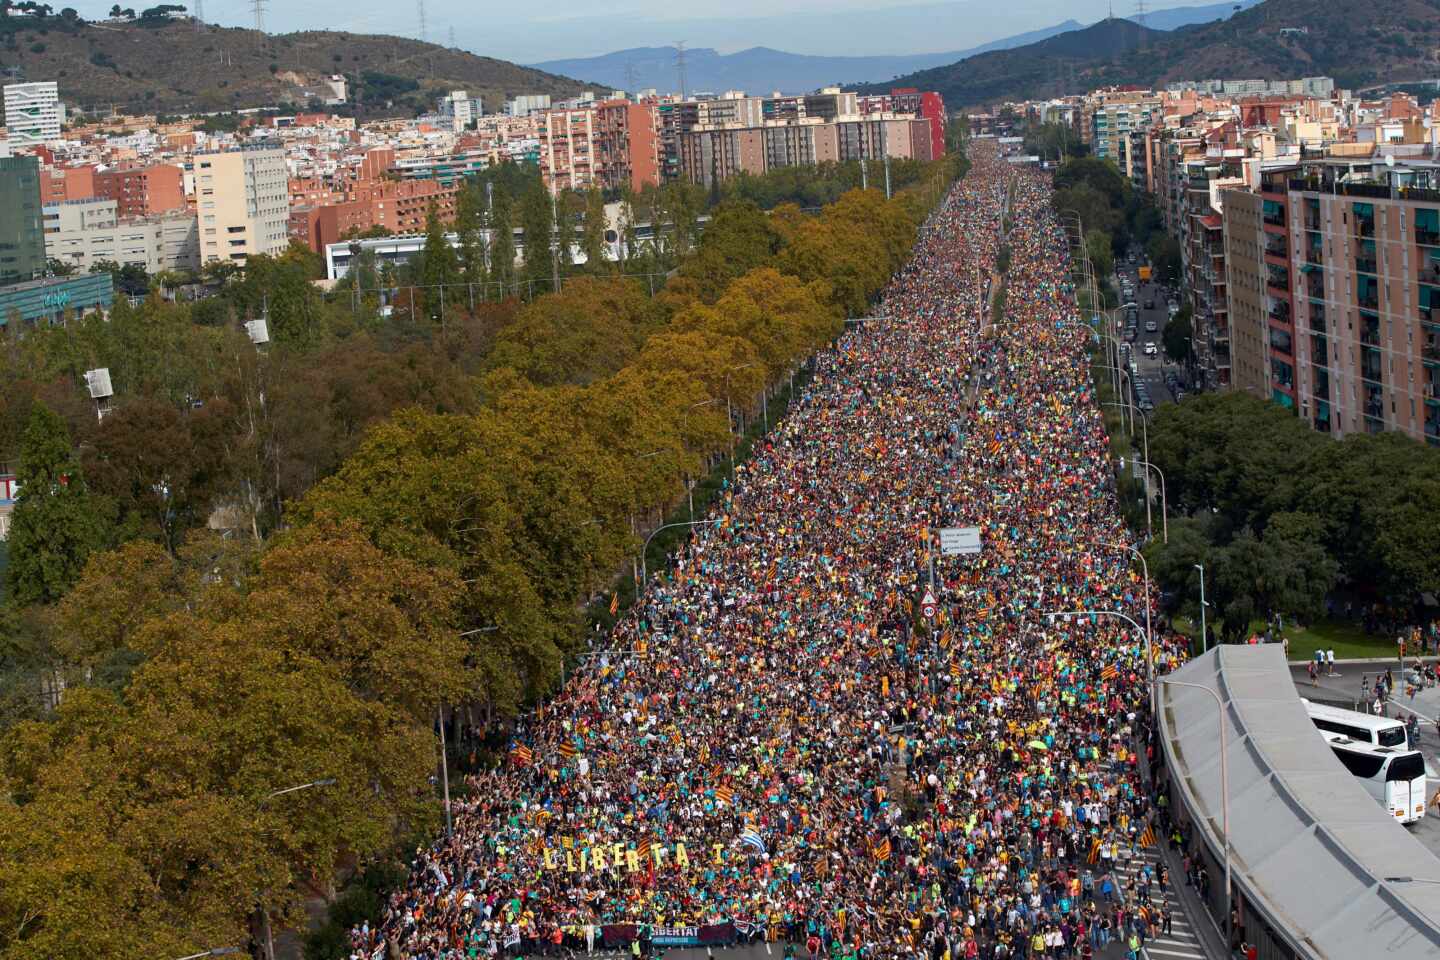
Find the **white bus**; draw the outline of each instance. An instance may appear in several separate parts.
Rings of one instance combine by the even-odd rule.
[[[1323,736],[1340,762],[1362,783],[1377,802],[1401,823],[1413,823],[1424,817],[1426,809],[1426,778],[1424,761],[1420,752],[1400,747],[1390,747],[1355,741],[1343,735],[1322,731]]]
[[[1410,748],[1406,727],[1400,720],[1318,704],[1302,698],[1310,718],[1317,728],[1325,733],[1338,734],[1357,742],[1386,747]]]

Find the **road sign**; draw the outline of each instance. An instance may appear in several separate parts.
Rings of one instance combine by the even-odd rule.
[[[957,528],[940,528],[940,542],[942,555],[955,555],[978,554],[982,550],[980,527],[961,527]]]
[[[934,619],[936,612],[936,598],[932,590],[927,588],[922,599],[922,613],[926,619]]]

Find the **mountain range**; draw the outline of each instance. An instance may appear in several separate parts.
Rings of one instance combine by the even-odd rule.
[[[947,65],[921,70],[869,88],[878,91],[897,84],[939,91],[950,109],[994,104],[1002,101],[1081,93],[1107,85],[1155,85],[1179,80],[1230,79],[1287,79],[1330,75],[1340,87],[1360,87],[1380,81],[1416,80],[1440,76],[1440,0],[1394,0],[1381,5],[1369,0],[1268,0],[1223,20],[1164,32],[1115,18],[1024,46],[978,54]]]
[[[754,94],[774,92],[801,93],[832,84],[885,83],[895,77],[948,65],[980,54],[1026,46],[1062,34],[1083,29],[1081,22],[1071,19],[1055,25],[999,39],[968,49],[936,53],[886,56],[822,56],[792,53],[759,46],[724,55],[709,47],[685,50],[687,92],[741,90]],[[532,65],[537,69],[594,82],[608,88],[630,90],[653,88],[666,92],[679,89],[677,51],[675,46],[632,48],[592,57],[549,60]],[[1260,0],[1234,0],[1202,6],[1169,8],[1148,13],[1146,23],[1152,29],[1166,31],[1225,18],[1239,8],[1255,5]],[[962,3],[935,5],[933,15],[939,20],[961,15]]]
[[[498,110],[504,99],[523,93],[548,93],[558,97],[574,96],[584,88],[578,81],[500,60],[406,38],[328,31],[270,35],[247,29],[195,24],[188,20],[125,24],[93,23],[55,16],[0,19],[0,72],[21,80],[55,80],[64,100],[91,112],[111,109],[139,113],[212,112],[292,103],[304,107],[314,86],[330,74],[342,74],[351,80],[351,96],[367,115],[404,113],[433,107],[437,97],[447,90],[464,89],[484,99],[486,111]]]

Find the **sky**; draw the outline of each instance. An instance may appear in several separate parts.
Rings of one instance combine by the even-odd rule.
[[[1089,24],[1104,17],[1113,5],[1107,0],[874,0],[729,0],[721,17],[713,0],[550,0],[544,3],[521,3],[514,0],[425,0],[427,40],[448,45],[452,28],[457,46],[475,53],[521,63],[597,55],[631,47],[671,45],[680,40],[690,47],[710,47],[725,53],[754,46],[766,46],[796,53],[843,56],[944,52],[967,49],[986,42],[1073,19]],[[419,37],[418,0],[267,0],[265,22],[268,32],[325,29]],[[206,22],[249,27],[254,23],[251,0],[202,0]],[[82,16],[99,19],[110,9],[110,2],[75,3]],[[1150,8],[1199,5],[1216,0],[1149,0]],[[1125,17],[1134,14],[1134,0],[1115,0],[1114,14]]]

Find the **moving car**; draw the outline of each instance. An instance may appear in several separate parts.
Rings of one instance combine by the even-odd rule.
[[[1158,328],[1156,321],[1152,320],[1147,320],[1145,324],[1145,329],[1147,333],[1152,333],[1157,332]]]
[[[1154,308],[1154,302],[1153,298],[1146,298],[1143,304],[1144,308],[1148,310]]]
[[[1158,352],[1157,345],[1153,342],[1146,342],[1144,349],[1145,356],[1156,356]]]

